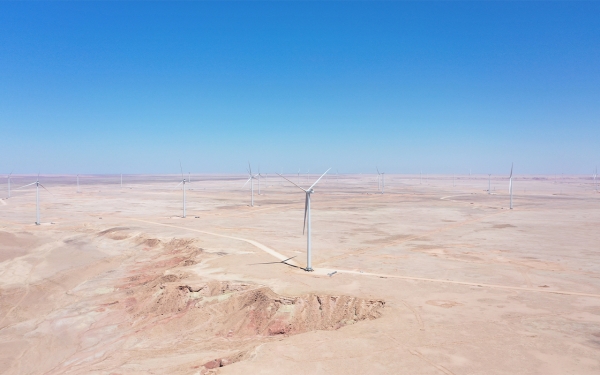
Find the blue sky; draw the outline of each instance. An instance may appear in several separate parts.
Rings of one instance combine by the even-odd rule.
[[[3,134],[0,172],[47,173],[177,173],[180,159],[185,169],[196,173],[243,172],[248,161],[266,171],[320,171],[330,167],[345,172],[373,172],[376,165],[389,173],[474,173],[506,173],[514,160],[516,173],[590,173],[600,161],[600,3],[596,2],[528,2],[105,2],[0,2],[0,130]]]

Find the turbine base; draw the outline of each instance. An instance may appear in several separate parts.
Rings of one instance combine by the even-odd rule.
[[[315,270],[311,268],[305,268],[304,270],[307,272],[312,272]]]

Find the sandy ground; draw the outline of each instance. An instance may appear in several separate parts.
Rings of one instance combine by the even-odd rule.
[[[463,374],[600,374],[600,193],[595,192],[590,177],[518,176],[514,182],[514,210],[508,210],[507,178],[495,178],[489,195],[487,176],[459,176],[453,185],[452,176],[414,176],[386,175],[386,194],[378,194],[376,176],[331,176],[321,181],[312,197],[313,272],[306,272],[306,238],[302,234],[304,193],[290,184],[270,174],[255,190],[255,207],[250,207],[250,190],[242,187],[244,176],[194,176],[187,192],[187,218],[181,218],[181,190],[172,189],[177,183],[177,176],[125,176],[124,187],[112,176],[81,176],[81,192],[76,192],[74,176],[41,176],[49,192],[41,191],[41,225],[35,226],[35,189],[13,190],[12,198],[0,200],[0,374],[17,374]],[[12,180],[13,188],[34,181],[34,177],[18,176]],[[306,176],[300,176],[300,184],[309,186]]]

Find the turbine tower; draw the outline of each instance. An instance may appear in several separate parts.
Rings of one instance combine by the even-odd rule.
[[[384,172],[382,172],[380,173],[377,167],[376,168],[378,175],[378,186],[382,195],[384,192],[384,182],[385,184],[384,177]]]
[[[24,188],[32,185],[36,185],[36,220],[35,225],[40,225],[40,215],[39,194],[39,188],[40,186],[44,189],[49,192],[39,181],[39,173],[38,176],[35,182],[22,186],[16,189],[16,190]]]
[[[8,198],[12,197],[11,196],[11,176],[13,172],[14,171],[11,171],[7,178],[8,182]]]
[[[304,271],[313,271],[311,259],[311,219],[310,202],[311,194],[314,193],[313,187],[324,177],[331,168],[318,178],[307,190],[301,187],[290,180],[279,174],[280,176],[288,181],[305,192],[306,195],[305,200],[304,222],[303,231],[303,235],[306,229],[307,239],[307,265]]]
[[[510,203],[510,209],[513,209],[513,201],[512,194],[513,190],[512,185],[513,164],[512,162],[511,165],[511,169],[509,179],[509,185]]]
[[[261,176],[260,171],[260,165],[258,168],[257,180],[258,182],[258,195],[261,195],[261,189],[260,180]]]
[[[185,180],[182,170],[181,163],[180,161],[181,176],[182,180],[181,181],[175,188],[176,188],[180,185],[182,185],[183,198],[182,205],[182,209],[183,213],[182,218],[186,218],[186,193],[185,195],[186,190],[185,186],[187,181]]]
[[[258,178],[256,177],[259,175],[253,175],[251,170],[251,166],[249,162],[248,165],[248,171],[249,177],[248,179],[242,187],[242,188],[245,187],[248,182],[251,182],[251,207],[255,206],[253,204],[253,181]]]

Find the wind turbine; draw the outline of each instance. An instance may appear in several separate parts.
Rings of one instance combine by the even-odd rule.
[[[176,188],[180,185],[182,185],[183,199],[183,205],[182,210],[183,208],[183,213],[182,218],[186,218],[186,196],[185,191],[186,193],[186,188],[185,186],[187,181],[185,180],[182,170],[181,163],[180,161],[181,176],[182,180],[181,181],[175,188]]]
[[[257,175],[252,175],[252,173],[250,163],[248,163],[249,168],[248,169],[249,178],[242,187],[242,188],[245,187],[248,182],[251,182],[251,207],[253,207],[253,180],[257,179]]]
[[[122,190],[123,184],[123,176],[121,172],[120,177],[120,186]]]
[[[40,226],[40,216],[39,195],[39,188],[40,186],[44,189],[50,193],[39,181],[39,173],[38,176],[35,182],[22,186],[16,189],[16,190],[24,188],[32,185],[36,185],[36,220],[35,224]]]
[[[11,171],[7,178],[8,182],[8,198],[12,197],[11,196],[11,176],[13,172],[14,171]]]
[[[511,165],[511,170],[509,178],[509,185],[510,203],[510,209],[513,209],[513,205],[512,192],[513,192],[512,185],[513,164],[512,162]]]
[[[260,165],[258,168],[257,180],[258,182],[258,195],[261,195],[260,184],[260,180],[261,176],[260,171]]]
[[[378,186],[381,191],[381,194],[385,193],[384,192],[384,172],[380,173],[377,167],[376,168],[378,175]]]
[[[300,184],[300,169],[299,167],[298,174],[298,184]]]
[[[307,240],[307,265],[304,271],[313,271],[312,267],[311,256],[311,219],[310,202],[311,194],[314,193],[313,187],[324,177],[331,168],[318,178],[307,190],[301,187],[290,180],[286,178],[280,174],[280,176],[288,181],[305,192],[306,196],[305,201],[304,222],[303,231],[303,235],[306,228]]]

